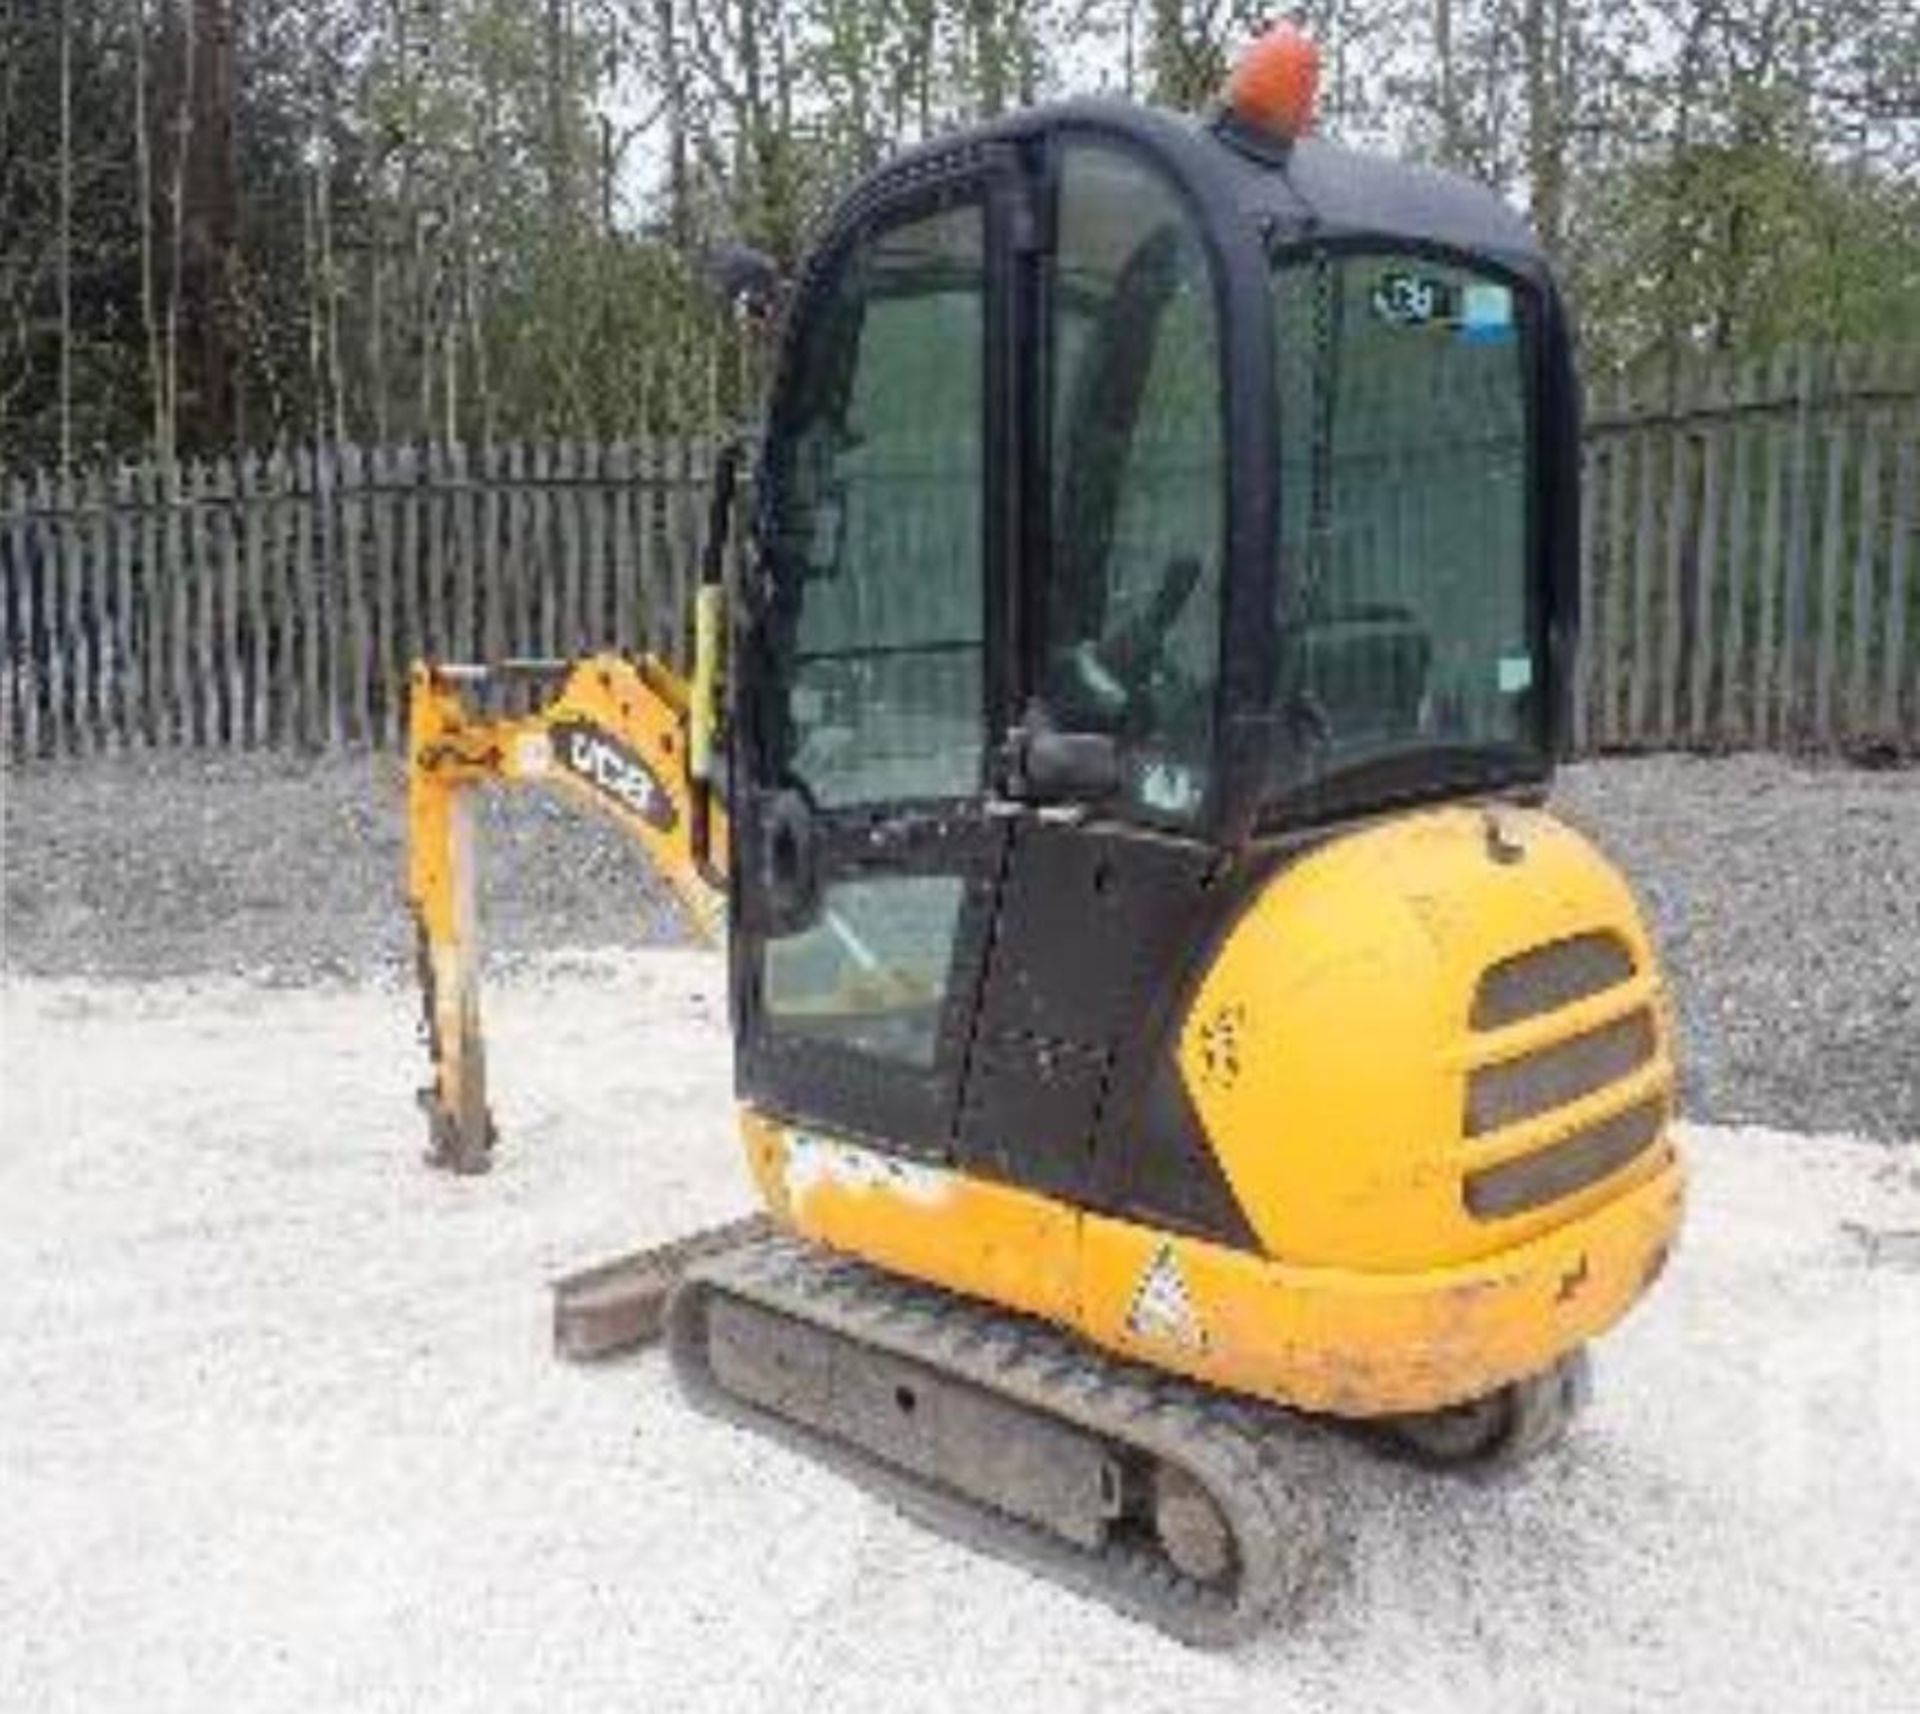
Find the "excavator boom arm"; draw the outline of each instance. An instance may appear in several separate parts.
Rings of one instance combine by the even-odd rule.
[[[690,683],[654,658],[599,654],[572,663],[510,662],[495,667],[415,663],[411,680],[408,765],[408,893],[416,925],[432,1083],[420,1093],[431,1129],[431,1161],[459,1172],[481,1172],[488,1166],[495,1132],[488,1107],[480,1003],[480,947],[472,787],[492,783],[544,785],[610,818],[640,844],[703,940],[716,939],[725,911],[727,832],[711,779],[716,693],[712,666],[698,664]],[[558,685],[549,700],[528,714],[490,716],[478,706],[488,693],[527,679]],[[696,613],[700,664],[714,661],[719,590],[702,590]]]

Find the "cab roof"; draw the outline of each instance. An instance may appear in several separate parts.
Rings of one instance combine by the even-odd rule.
[[[1279,243],[1325,238],[1338,241],[1373,237],[1430,244],[1485,257],[1532,276],[1545,275],[1546,259],[1524,219],[1489,188],[1459,174],[1361,151],[1310,136],[1288,144],[1227,114],[1198,118],[1109,97],[1083,97],[1028,109],[981,127],[971,137],[1029,142],[1062,130],[1107,133],[1161,157],[1191,181],[1210,186]],[[914,155],[937,152],[961,139],[936,140]]]

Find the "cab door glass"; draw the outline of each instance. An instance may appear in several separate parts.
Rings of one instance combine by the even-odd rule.
[[[981,797],[985,748],[985,208],[978,197],[880,220],[842,252],[828,289],[809,299],[801,368],[790,389],[805,414],[786,425],[773,479],[776,610],[768,632],[777,666],[771,702],[773,786],[804,796],[821,855],[819,906],[804,927],[766,939],[759,964],[762,1012],[774,1039],[921,1076],[956,1059],[972,993],[958,946],[962,922],[985,907],[963,830],[963,805]],[[948,832],[915,837],[931,817]]]
[[[1063,729],[1110,732],[1121,741],[1128,807],[1142,819],[1180,824],[1198,816],[1207,792],[1218,662],[1225,496],[1222,381],[1211,269],[1193,218],[1166,182],[1145,163],[1123,150],[1088,143],[1066,146],[1060,158],[1054,276],[1049,321],[1052,505],[1042,701]]]
[[[983,210],[975,201],[885,227],[860,240],[844,260],[832,299],[820,309],[800,396],[813,402],[792,443],[782,496],[782,574],[799,599],[786,637],[784,768],[821,809],[974,795],[980,787],[983,752]]]
[[[963,903],[964,882],[958,875],[908,875],[845,881],[828,885],[818,921],[802,932],[768,943],[763,996],[766,1010],[785,1034],[836,1043],[869,1055],[926,1069],[935,1064],[946,1003],[954,933]]]

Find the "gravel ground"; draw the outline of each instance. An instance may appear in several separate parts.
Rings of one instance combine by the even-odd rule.
[[[1623,864],[1650,910],[1678,996],[1684,1039],[1684,1106],[1696,1118],[1920,1140],[1920,773],[1801,767],[1773,757],[1662,758],[1591,762],[1564,771],[1555,802]],[[157,978],[224,972],[286,984],[404,973],[412,953],[400,896],[404,776],[393,758],[214,758],[167,755],[4,773],[4,967],[25,974]],[[609,831],[542,796],[493,793],[485,801],[485,914],[490,944],[505,963],[550,946],[635,946],[676,938],[676,915],[634,850]]]
[[[1920,1143],[1920,772],[1797,766],[1771,756],[1671,757],[1591,762],[1564,770],[1554,804],[1623,866],[1648,911],[1675,990],[1683,1036],[1682,1107],[1693,1116],[1810,1131],[1849,1131]]]
[[[711,955],[658,952],[524,960],[493,992],[493,1063],[505,1143],[493,1176],[460,1182],[421,1169],[405,984],[273,989],[225,978],[139,985],[10,976],[1,982],[0,1515],[0,1705],[11,1714],[221,1714],[222,1710],[722,1713],[979,1709],[1391,1714],[1912,1708],[1920,1655],[1920,1165],[1886,1147],[1696,1126],[1687,1145],[1696,1178],[1687,1241],[1651,1301],[1602,1346],[1595,1403],[1569,1446],[1515,1476],[1479,1483],[1432,1477],[1351,1451],[1337,1571],[1298,1626],[1230,1657],[1198,1656],[1064,1593],[925,1534],[815,1466],[684,1409],[657,1356],[580,1369],[548,1357],[544,1278],[743,1206],[747,1192],[730,1131],[720,969]]]
[[[404,906],[405,772],[397,757],[346,754],[313,758],[159,753],[0,773],[4,797],[4,957],[7,968],[37,974],[157,980],[222,972],[277,984],[387,976],[411,970],[414,945]],[[480,870],[487,945],[508,961],[545,948],[655,945],[680,937],[675,908],[632,844],[601,822],[537,791],[481,793]]]

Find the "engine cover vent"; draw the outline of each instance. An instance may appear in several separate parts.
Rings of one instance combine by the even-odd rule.
[[[1472,1216],[1485,1220],[1510,1216],[1568,1196],[1618,1170],[1658,1140],[1664,1119],[1664,1102],[1656,1097],[1588,1126],[1543,1149],[1469,1174],[1464,1181],[1464,1200]]]
[[[1475,1031],[1497,1029],[1551,1011],[1610,989],[1630,979],[1634,973],[1633,957],[1623,939],[1609,931],[1583,933],[1535,947],[1490,966],[1479,981],[1469,1021]]]
[[[1471,1073],[1467,1085],[1464,1126],[1469,1137],[1493,1131],[1568,1104],[1632,1073],[1654,1057],[1657,1041],[1652,1015],[1643,1007],[1602,1026],[1506,1061],[1481,1067]]]

